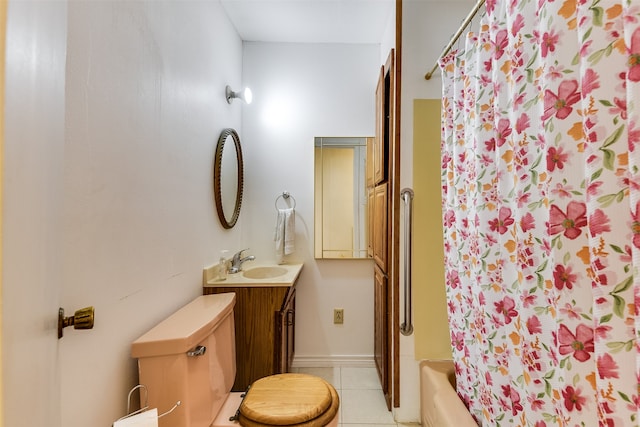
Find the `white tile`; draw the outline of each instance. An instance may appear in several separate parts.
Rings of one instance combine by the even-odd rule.
[[[358,389],[381,390],[381,385],[376,368],[341,367],[341,377],[342,389]]]
[[[360,389],[356,390],[348,389],[342,389],[341,412],[342,424],[395,424],[393,417],[391,412],[387,410],[386,404],[381,390],[376,390]]]
[[[340,368],[328,367],[301,367],[295,369],[295,372],[303,373],[317,376],[323,379],[333,385],[333,387],[337,390],[341,389],[341,381]]]

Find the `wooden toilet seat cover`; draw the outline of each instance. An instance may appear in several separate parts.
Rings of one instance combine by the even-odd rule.
[[[334,388],[321,378],[306,374],[287,373],[265,377],[254,382],[249,390],[240,407],[240,424],[247,427],[270,426],[287,426],[292,425],[309,427],[322,426],[332,420],[338,410],[339,404],[339,398]]]

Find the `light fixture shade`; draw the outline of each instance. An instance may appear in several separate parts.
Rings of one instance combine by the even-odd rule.
[[[233,99],[236,98],[243,100],[248,104],[251,104],[252,100],[252,94],[251,89],[247,87],[243,90],[239,92],[234,92],[230,86],[226,86],[226,98],[228,103],[231,104]]]

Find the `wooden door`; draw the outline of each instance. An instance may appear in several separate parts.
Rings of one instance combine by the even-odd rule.
[[[373,257],[378,267],[385,273],[387,272],[387,257],[388,249],[387,245],[388,213],[388,185],[385,183],[375,187],[373,194],[373,222],[372,226],[373,242]]]
[[[376,185],[380,183],[384,180],[384,165],[386,157],[384,151],[385,129],[385,123],[386,119],[385,108],[386,104],[385,99],[385,83],[384,66],[382,66],[380,72],[375,94],[376,112],[375,137],[373,143],[373,185]]]
[[[387,279],[386,275],[377,264],[374,268],[374,328],[374,357],[376,366],[383,390],[388,390],[389,367],[390,351],[388,335],[388,316],[389,316],[387,300],[386,296],[388,292]]]
[[[399,64],[396,57],[396,51],[392,49],[382,70],[376,91],[376,144],[374,148],[374,200],[372,228],[373,257],[379,270],[375,282],[375,323],[378,330],[375,335],[375,340],[380,340],[376,346],[375,358],[385,399],[389,410],[393,407],[399,407],[400,402],[399,333],[399,260],[400,160],[400,123]],[[385,278],[383,287],[381,278],[380,273]]]

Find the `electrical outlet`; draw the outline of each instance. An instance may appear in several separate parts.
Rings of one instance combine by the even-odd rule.
[[[344,309],[340,308],[335,308],[334,311],[334,324],[343,324],[344,322]]]

